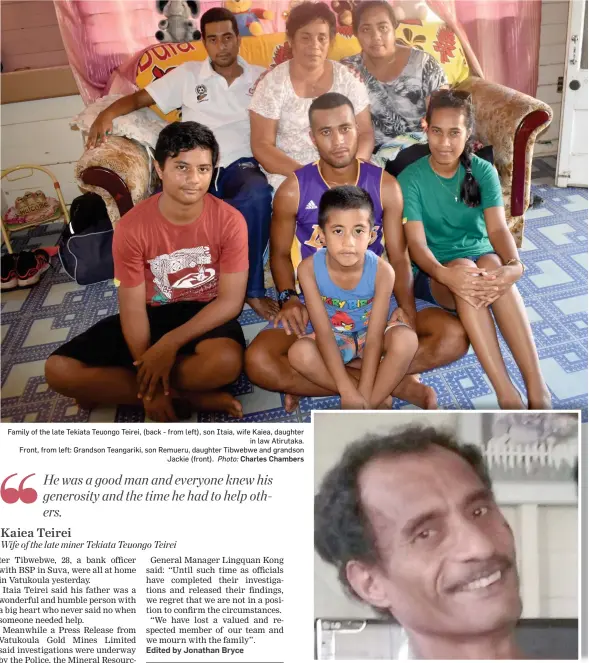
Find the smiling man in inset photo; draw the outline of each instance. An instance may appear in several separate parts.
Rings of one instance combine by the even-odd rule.
[[[398,621],[408,635],[412,659],[516,659],[525,657],[516,644],[515,628],[522,611],[513,532],[495,501],[490,478],[478,447],[458,444],[451,436],[431,428],[412,427],[386,436],[369,437],[348,447],[338,464],[324,477],[315,501],[315,547],[320,556],[337,568],[340,580],[348,592]]]

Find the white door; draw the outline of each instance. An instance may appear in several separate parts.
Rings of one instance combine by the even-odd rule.
[[[566,64],[563,91],[563,99],[556,183],[558,187],[575,186],[588,187],[588,77],[587,0],[570,0],[569,13]]]

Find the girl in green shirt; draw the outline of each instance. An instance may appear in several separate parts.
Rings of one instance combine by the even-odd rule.
[[[522,299],[515,284],[523,274],[524,266],[519,258],[515,242],[507,226],[498,176],[494,166],[472,154],[473,108],[467,93],[450,90],[440,90],[432,94],[426,116],[428,141],[431,155],[423,157],[406,168],[398,177],[404,196],[404,224],[410,255],[417,268],[415,279],[415,296],[457,313],[481,364],[496,392],[501,409],[521,409],[525,407],[520,394],[510,379],[501,353],[493,317],[510,349],[525,381],[528,409],[551,409],[551,397],[540,371],[539,359]]]

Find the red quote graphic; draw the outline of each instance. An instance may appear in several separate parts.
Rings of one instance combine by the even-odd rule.
[[[29,487],[25,488],[24,484],[30,477],[35,476],[35,474],[31,474],[25,477],[19,484],[18,488],[6,487],[6,483],[17,474],[15,473],[5,478],[0,487],[0,499],[7,504],[13,504],[19,501],[19,500],[26,504],[32,504],[37,500],[38,494],[33,488]]]

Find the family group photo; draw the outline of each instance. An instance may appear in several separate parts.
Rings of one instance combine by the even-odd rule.
[[[105,13],[93,14],[88,2],[47,3],[39,23],[53,20],[76,91],[63,79],[53,93],[22,88],[34,69],[18,48],[3,62],[2,179],[2,417],[9,422],[125,422],[232,421],[309,422],[312,410],[559,409],[587,411],[587,204],[586,103],[587,91],[586,2],[504,2],[494,16],[487,2],[434,1],[272,2],[263,10],[239,2],[161,2],[108,17],[138,29],[125,51],[122,26],[105,34]],[[2,27],[9,34],[16,29],[23,3],[8,2]],[[564,56],[568,37],[585,24],[572,59]],[[149,16],[162,19],[152,34]]]

